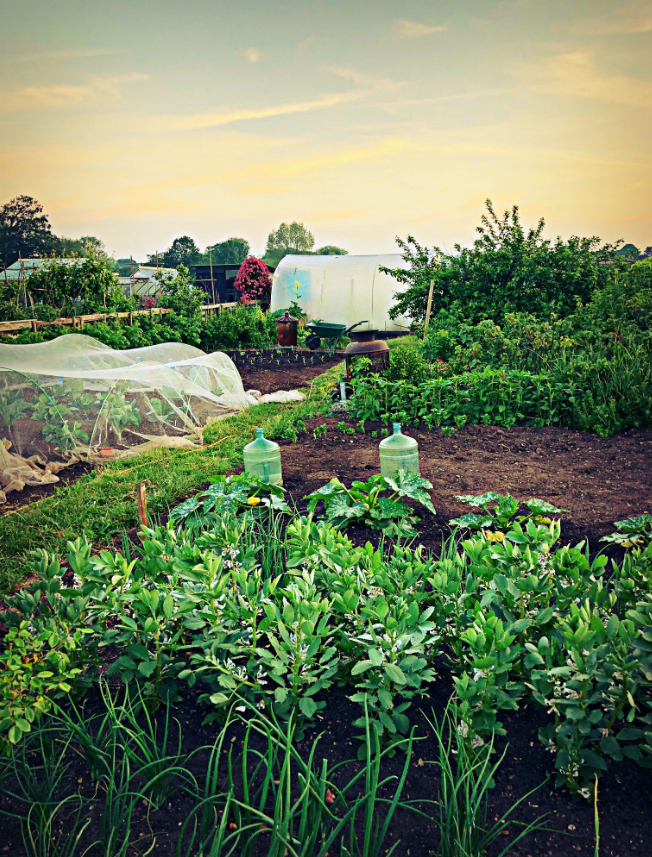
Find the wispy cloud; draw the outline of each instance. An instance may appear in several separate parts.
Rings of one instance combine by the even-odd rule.
[[[330,167],[353,163],[374,161],[399,154],[413,147],[409,141],[400,139],[386,139],[373,146],[353,148],[343,152],[336,152],[317,155],[313,157],[301,159],[281,165],[277,163],[272,166],[270,174],[277,176],[283,175],[287,176],[299,174],[314,173]]]
[[[429,104],[443,103],[468,100],[481,100],[485,98],[517,93],[523,91],[521,87],[503,87],[491,89],[479,89],[466,92],[462,92],[424,98],[403,100],[390,104],[383,105],[383,109],[389,112],[393,112],[397,108],[403,108],[407,106]]]
[[[245,53],[245,57],[249,63],[254,63],[258,62],[261,58],[261,53],[257,48],[251,47],[246,49]]]
[[[211,112],[196,114],[157,117],[165,127],[181,130],[196,130],[222,126],[242,121],[261,119],[296,113],[304,113],[316,110],[325,109],[357,100],[369,93],[365,91],[356,91],[348,93],[329,94],[310,100],[294,102],[261,108],[241,109],[235,109],[224,112]]]
[[[446,27],[442,25],[430,25],[414,21],[401,19],[394,22],[395,30],[399,36],[406,38],[417,38],[445,31]]]
[[[652,32],[652,14],[642,14],[629,17],[599,21],[591,28],[591,32],[600,35],[627,35],[640,34]]]
[[[349,165],[381,162],[404,156],[406,152],[416,149],[412,141],[394,138],[388,138],[372,146],[354,147],[343,151],[327,152],[305,158],[298,158],[291,160],[278,160],[248,169],[239,175],[230,175],[225,179],[240,194],[251,196],[266,196],[270,194],[280,194],[293,188],[302,187],[304,182],[314,181],[324,170],[333,170],[330,175],[340,177]]]
[[[611,74],[600,68],[596,62],[594,52],[586,51],[577,51],[572,53],[560,54],[550,58],[538,66],[519,64],[513,68],[518,75],[541,91],[575,97],[625,105],[640,108],[652,108],[652,80],[648,80]]]
[[[46,107],[72,107],[80,105],[92,95],[92,89],[87,86],[59,85],[41,86],[25,87],[11,92],[3,91],[0,95],[0,110],[5,111],[27,110]]]
[[[179,175],[162,182],[159,180],[135,183],[134,189],[146,197],[155,194],[169,194],[194,188],[220,187],[228,188],[230,193],[259,194],[266,195],[272,192],[281,192],[285,188],[298,186],[294,179],[306,180],[315,178],[324,170],[357,164],[374,163],[398,157],[418,148],[413,141],[395,137],[387,137],[374,144],[363,146],[328,148],[316,154],[302,157],[297,148],[305,145],[303,141],[266,138],[262,142],[257,138],[249,138],[245,135],[222,132],[219,138],[220,152],[230,160],[229,167],[216,172],[213,167],[215,144],[204,144],[201,137],[195,137],[192,144],[194,157],[178,167]],[[158,152],[177,152],[176,143],[163,138]],[[287,148],[297,151],[295,157],[287,157]]]
[[[106,97],[119,98],[124,85],[149,79],[148,75],[136,73],[110,77],[91,77],[86,85],[69,85],[63,84],[25,87],[12,91],[0,91],[0,109],[4,112],[21,111],[46,108],[72,108],[96,103]]]
[[[118,99],[122,93],[122,87],[127,84],[145,81],[150,79],[150,75],[139,73],[130,73],[128,74],[111,77],[95,77],[91,78],[91,85],[95,93],[102,95],[110,95]]]
[[[32,59],[36,58],[53,59],[73,59],[115,55],[130,53],[125,49],[91,48],[81,48],[77,49],[36,52],[21,55],[15,59]]]
[[[385,77],[379,77],[367,74],[348,67],[334,67],[328,70],[344,79],[351,81],[361,88],[391,90],[398,90],[406,85],[406,81],[398,81]]]

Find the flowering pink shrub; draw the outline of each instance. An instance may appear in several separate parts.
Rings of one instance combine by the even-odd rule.
[[[149,296],[151,297],[143,298],[142,305],[145,310],[148,310],[154,307],[156,303],[156,296]]]
[[[272,282],[269,270],[264,262],[254,257],[249,257],[242,264],[234,283],[235,288],[241,293],[241,303],[246,304],[258,301],[263,309],[267,309],[270,303]]]

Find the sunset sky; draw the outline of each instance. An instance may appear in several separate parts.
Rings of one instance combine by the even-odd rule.
[[[652,244],[652,0],[616,3],[605,0],[448,0],[83,0],[1,0],[0,203],[23,193],[41,200],[57,235],[98,235],[113,254],[138,258],[165,248],[179,235],[190,234],[201,247],[236,234],[249,240],[255,253],[263,253],[267,234],[282,221],[301,220],[314,232],[318,245],[334,243],[354,252],[394,252],[396,235],[414,234],[420,241],[451,249],[454,242],[470,243],[487,196],[499,210],[517,203],[527,224],[545,215],[548,235],[598,235],[610,242],[621,237],[642,247]]]

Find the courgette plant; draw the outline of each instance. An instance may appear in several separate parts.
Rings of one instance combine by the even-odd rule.
[[[624,548],[643,547],[652,542],[652,515],[647,514],[643,514],[613,523],[618,530],[600,539],[601,541],[616,544]]]
[[[491,530],[492,534],[487,536],[490,541],[503,541],[504,533],[514,522],[520,523],[529,522],[548,525],[552,523],[551,515],[561,514],[567,511],[542,500],[533,498],[523,503],[528,509],[527,514],[517,516],[520,501],[509,494],[504,495],[494,492],[487,492],[481,495],[455,495],[454,499],[474,507],[481,509],[481,513],[468,513],[448,521],[451,527],[460,527],[475,531]]]
[[[323,501],[325,520],[341,530],[353,522],[381,530],[386,536],[402,536],[413,537],[417,535],[414,525],[416,518],[411,509],[400,498],[411,499],[436,514],[428,493],[432,486],[430,482],[409,471],[399,470],[395,477],[386,477],[379,474],[373,476],[366,482],[354,480],[349,490],[336,476],[326,485],[302,499],[309,501],[309,511],[313,514],[319,501]],[[380,496],[390,491],[390,496]]]
[[[186,527],[201,528],[215,523],[227,513],[237,514],[247,511],[255,514],[271,510],[282,512],[289,512],[289,507],[283,498],[285,491],[281,486],[264,483],[257,475],[245,473],[213,478],[208,489],[195,495],[172,509],[169,519],[176,523],[183,523]]]

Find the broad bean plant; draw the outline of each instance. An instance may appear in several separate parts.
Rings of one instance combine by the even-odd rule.
[[[611,760],[627,758],[652,768],[652,545],[632,544],[621,564],[590,555],[586,544],[560,546],[560,522],[532,500],[530,514],[518,517],[512,500],[494,495],[473,500],[492,521],[461,530],[468,538],[453,538],[436,557],[417,547],[356,545],[335,523],[308,515],[290,520],[281,538],[270,540],[282,512],[267,508],[268,520],[241,510],[246,501],[206,526],[176,521],[140,532],[140,542],[127,552],[93,551],[86,540],[70,542],[64,560],[40,551],[31,568],[37,580],[7,599],[8,608],[0,617],[7,631],[0,661],[0,740],[8,753],[58,698],[81,694],[96,680],[102,660],[149,708],[179,697],[187,687],[198,689],[209,719],[224,723],[231,708],[263,710],[304,733],[328,713],[329,695],[338,686],[360,709],[361,739],[369,717],[389,753],[409,734],[413,712],[443,674],[452,674],[457,697],[458,737],[472,755],[487,752],[495,735],[506,731],[502,714],[530,704],[539,710],[539,739],[550,752],[558,783],[587,798]],[[491,538],[500,525],[502,540]]]

